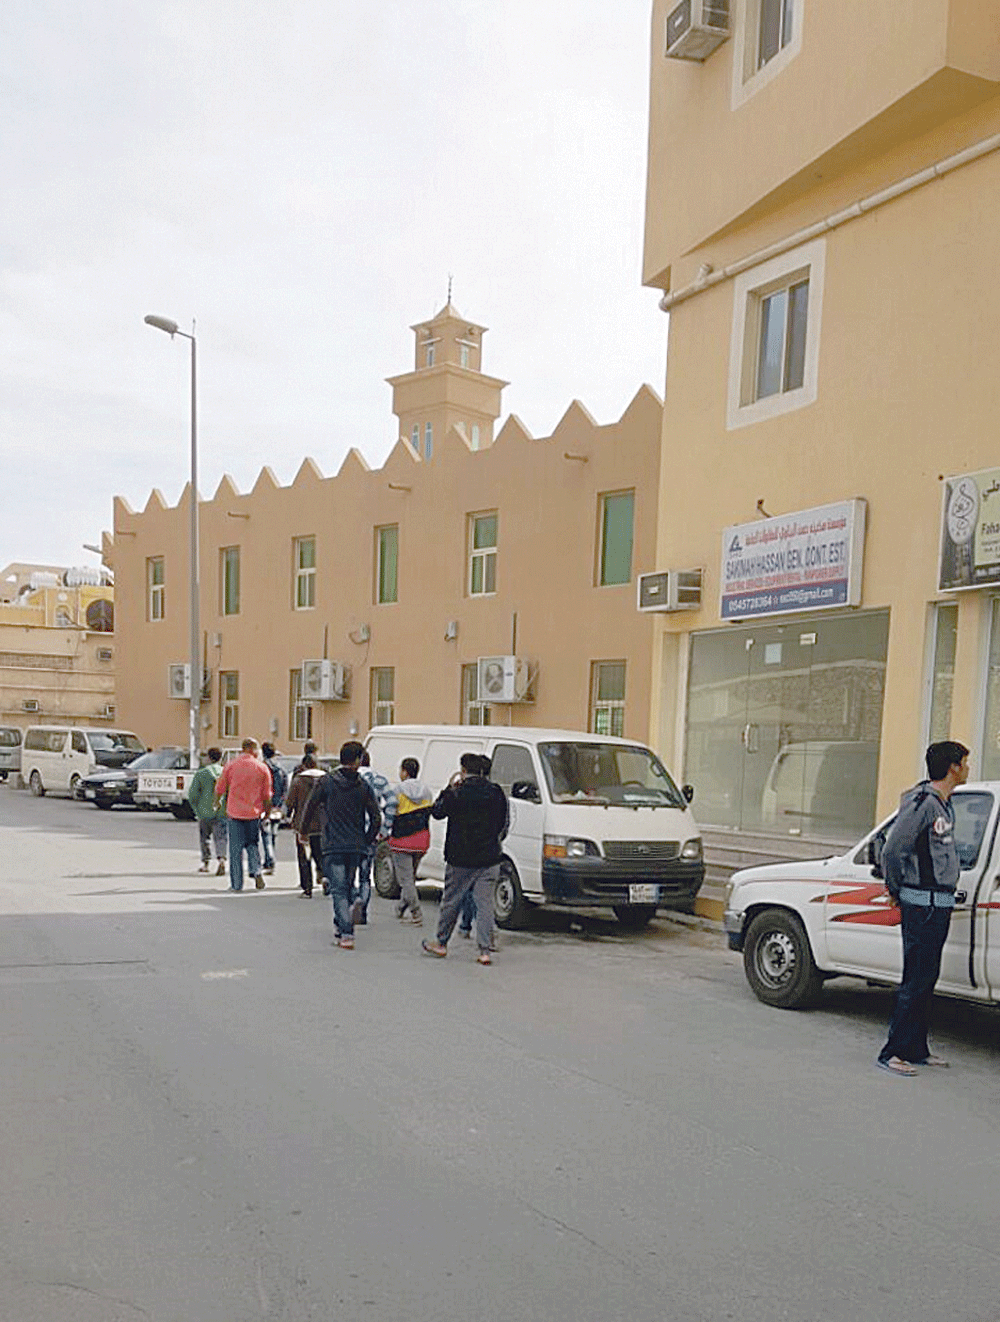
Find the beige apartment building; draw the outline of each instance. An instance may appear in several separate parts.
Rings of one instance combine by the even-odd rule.
[[[903,7],[848,0],[745,0],[677,6],[676,0],[655,0],[652,12],[652,66],[644,281],[662,291],[670,326],[656,567],[703,569],[701,607],[657,617],[652,713],[654,737],[669,762],[697,787],[696,809],[720,858],[728,841],[730,860],[817,852],[818,843],[854,840],[922,771],[922,750],[931,738],[955,737],[972,746],[975,775],[1000,778],[1000,379],[994,358],[1000,296],[996,243],[1000,198],[1000,1],[917,0]]]
[[[56,722],[78,725],[107,725],[116,719],[114,612],[114,588],[106,571],[13,563],[0,570],[0,724],[24,729],[30,724]]]
[[[648,730],[653,623],[636,611],[636,576],[655,564],[662,403],[649,387],[641,388],[619,421],[602,427],[575,401],[549,438],[533,438],[514,415],[495,433],[505,382],[482,373],[483,328],[461,317],[450,301],[434,319],[414,326],[414,369],[390,380],[400,439],[382,467],[373,471],[355,449],[331,478],[306,458],[291,486],[281,487],[266,467],[250,492],[238,492],[228,476],[200,507],[201,611],[205,668],[202,709],[203,743],[232,744],[248,734],[292,749],[311,736],[327,751],[376,724],[391,722],[487,723],[582,728],[646,739]],[[155,490],[140,513],[117,498],[107,553],[118,584],[119,718],[152,744],[185,743],[188,717],[183,665],[188,656],[188,496],[171,508]],[[493,658],[512,673],[511,702],[498,702],[479,687],[479,658]]]

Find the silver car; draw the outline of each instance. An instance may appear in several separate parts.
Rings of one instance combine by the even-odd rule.
[[[0,726],[0,780],[6,781],[12,773],[16,781],[19,776],[21,765],[22,731],[16,727]]]

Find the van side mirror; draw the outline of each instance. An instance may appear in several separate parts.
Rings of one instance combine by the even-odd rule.
[[[541,803],[541,796],[539,788],[534,782],[526,780],[520,780],[513,783],[510,795],[512,799],[535,803]]]
[[[695,795],[695,787],[689,783],[682,786],[681,793],[687,804],[691,804]]]

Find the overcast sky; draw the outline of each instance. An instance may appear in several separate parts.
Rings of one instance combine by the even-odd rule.
[[[211,496],[225,471],[245,491],[266,462],[289,482],[306,454],[332,475],[352,445],[377,467],[397,438],[386,377],[413,367],[411,325],[441,308],[454,275],[454,302],[464,315],[488,326],[483,370],[511,381],[503,402],[536,435],[547,435],[575,396],[602,422],[616,420],[644,380],[662,394],[667,321],[641,280],[650,0],[382,0],[146,0],[4,0],[0,13],[0,474],[4,490],[0,562],[95,563],[81,546],[110,526],[114,493],[141,509],[154,486],[176,503],[188,472],[188,346],[142,324],[147,311],[198,326],[201,490]]]

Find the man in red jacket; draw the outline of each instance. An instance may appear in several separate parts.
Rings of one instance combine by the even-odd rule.
[[[261,871],[260,848],[260,825],[262,816],[270,810],[272,802],[272,783],[270,771],[259,756],[256,739],[243,739],[241,755],[225,766],[216,784],[214,803],[218,810],[225,795],[228,822],[230,877],[230,891],[239,892],[243,890],[243,850],[247,853],[248,869],[257,889],[263,889],[265,884]]]

